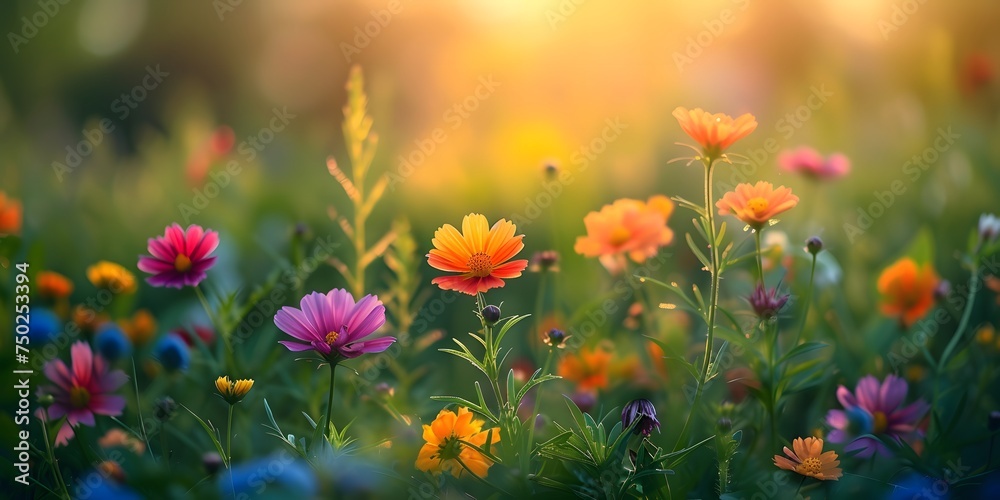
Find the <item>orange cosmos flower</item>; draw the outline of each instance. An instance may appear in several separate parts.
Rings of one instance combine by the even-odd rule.
[[[4,192],[0,191],[0,236],[11,235],[18,235],[21,231],[23,215],[21,202],[19,200],[8,198]]]
[[[881,310],[885,315],[899,318],[902,325],[907,328],[925,315],[934,306],[934,291],[939,281],[938,277],[932,266],[928,263],[919,268],[916,262],[908,256],[897,261],[882,272],[878,280],[877,287],[882,296]]]
[[[713,159],[717,158],[734,143],[752,133],[757,128],[757,122],[754,116],[748,113],[734,119],[728,115],[720,113],[711,114],[699,108],[689,110],[683,107],[678,107],[672,113],[679,123],[684,132],[700,144],[706,157]]]
[[[831,451],[823,452],[823,440],[815,437],[793,439],[793,451],[784,446],[783,451],[789,458],[778,455],[774,455],[774,464],[779,468],[792,471],[804,476],[811,477],[821,480],[838,480],[842,475],[842,470],[838,467],[839,463],[837,452]]]
[[[56,272],[50,271],[40,271],[36,278],[36,282],[40,296],[52,299],[59,299],[67,297],[73,292],[73,283],[66,277]]]
[[[473,213],[464,217],[461,234],[451,224],[445,224],[436,231],[432,242],[435,248],[427,254],[429,264],[438,270],[461,273],[456,276],[445,276],[436,278],[431,282],[446,290],[454,290],[471,295],[504,286],[504,279],[518,278],[529,263],[525,259],[507,262],[523,248],[523,235],[515,236],[516,226],[503,218],[490,227],[485,216]]]
[[[743,183],[736,186],[735,190],[727,193],[716,204],[720,215],[733,215],[757,230],[779,214],[796,206],[800,198],[791,193],[790,189],[780,185],[776,190],[771,183],[761,181],[754,185]]]
[[[611,352],[601,347],[595,348],[581,348],[577,354],[565,356],[558,365],[558,375],[568,380],[576,382],[579,392],[608,387],[609,381],[608,374],[612,356]]]
[[[463,444],[464,441],[484,449],[488,449],[487,440],[490,430],[481,430],[484,422],[480,420],[473,420],[473,414],[466,407],[459,407],[457,414],[447,409],[441,410],[435,420],[429,425],[423,425],[423,438],[426,442],[419,451],[415,465],[417,469],[435,474],[450,472],[456,477],[461,477],[466,471],[465,466],[474,474],[480,477],[486,477],[489,469],[493,463],[480,452]],[[500,441],[500,427],[493,427],[490,445]]]
[[[657,195],[650,198],[647,202],[631,199],[620,199],[609,205],[605,205],[599,212],[589,212],[583,220],[588,234],[577,238],[574,249],[578,253],[588,257],[599,257],[600,262],[612,273],[617,273],[624,269],[626,255],[635,262],[640,263],[655,255],[660,247],[670,244],[673,238],[673,231],[666,225],[675,205],[665,196]]]

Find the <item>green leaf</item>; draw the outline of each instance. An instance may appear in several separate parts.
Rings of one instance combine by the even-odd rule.
[[[211,425],[207,423],[187,407],[182,404],[180,406],[190,413],[197,420],[211,440],[217,451],[222,458],[227,467],[229,467],[229,460],[215,430]]]
[[[811,352],[823,348],[828,347],[830,345],[819,342],[806,342],[796,346],[781,357],[778,362],[779,365],[797,356]]]
[[[698,259],[707,269],[711,269],[711,264],[709,260],[701,250],[696,245],[691,237],[690,233],[686,233],[685,236],[686,241],[689,247]]]

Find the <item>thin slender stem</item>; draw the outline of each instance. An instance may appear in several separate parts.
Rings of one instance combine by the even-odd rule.
[[[758,274],[758,281],[762,288],[764,285],[764,276],[762,264],[762,255],[761,238],[762,228],[760,229],[754,229],[755,242],[756,246],[756,259]]]
[[[232,422],[234,410],[234,405],[230,403],[228,412],[227,431],[227,441],[226,445],[227,463],[232,464],[231,442],[232,432]]]
[[[541,398],[541,384],[535,387],[535,398],[531,418],[534,420],[529,424],[528,441],[529,448],[528,449],[529,454],[533,444],[534,435]],[[552,360],[554,357],[555,347],[549,347],[547,356],[542,369],[541,376],[549,373]]]
[[[682,428],[674,450],[680,449],[686,440],[688,428],[691,420],[697,409],[707,378],[713,348],[714,332],[719,294],[719,285],[720,281],[718,244],[716,246],[716,229],[714,219],[714,211],[712,189],[712,166],[715,159],[709,158],[704,158],[705,170],[705,209],[709,232],[709,244],[711,248],[711,279],[710,298],[707,321],[707,335],[703,362],[696,390],[688,416]]]
[[[808,288],[805,297],[804,310],[802,314],[802,318],[793,347],[799,344],[800,341],[807,323],[807,320],[811,305],[817,259],[817,254],[813,254]]]
[[[966,328],[967,328],[975,300],[975,295],[979,287],[979,268],[977,259],[973,268],[969,283],[969,293],[961,321],[943,353],[940,361],[937,367],[939,373],[943,370],[948,359],[962,337]]]
[[[48,421],[43,415],[41,423],[42,431],[50,466],[53,468],[54,474],[57,484],[62,492],[64,498],[68,500],[71,498],[57,462],[55,458],[52,444],[49,439],[47,429]],[[62,425],[69,425],[67,422]]]
[[[329,441],[332,433],[330,429],[331,417],[332,413],[335,382],[335,373],[336,363],[330,363],[330,385],[329,389],[327,409],[324,423],[323,434]]]

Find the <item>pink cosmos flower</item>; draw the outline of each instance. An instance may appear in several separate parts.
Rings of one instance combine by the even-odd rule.
[[[795,150],[785,150],[778,157],[779,166],[784,170],[795,173],[800,173],[804,175],[818,179],[827,179],[840,177],[845,175],[850,171],[851,165],[849,159],[843,154],[834,154],[825,158],[813,148],[803,146]]]
[[[196,286],[206,278],[206,272],[214,263],[217,258],[208,256],[219,246],[218,232],[206,230],[197,225],[191,225],[185,230],[175,223],[166,228],[164,236],[148,239],[148,251],[152,256],[140,256],[137,268],[153,275],[146,279],[151,286],[181,288],[185,286]]]
[[[845,410],[830,410],[827,415],[827,423],[833,427],[828,436],[830,442],[838,443],[853,439],[844,449],[850,451],[861,450],[856,456],[860,458],[871,457],[876,451],[882,455],[890,455],[889,449],[877,439],[866,436],[866,434],[887,436],[899,440],[911,440],[919,437],[918,424],[930,406],[921,399],[907,406],[902,406],[908,391],[908,384],[904,380],[890,373],[881,384],[874,376],[868,375],[859,381],[853,394],[841,384],[837,391],[837,397]]]
[[[108,366],[102,356],[94,354],[88,344],[81,341],[73,344],[71,348],[72,369],[69,369],[63,361],[58,359],[48,362],[44,367],[44,372],[53,385],[40,387],[41,394],[51,394],[55,400],[47,409],[47,419],[51,421],[67,416],[66,422],[60,429],[56,438],[56,446],[65,445],[75,434],[72,428],[81,424],[89,426],[95,426],[95,414],[113,416],[121,415],[126,403],[124,397],[111,394],[127,382],[127,377],[123,371],[119,370],[108,371]]]
[[[383,352],[397,339],[388,336],[364,341],[385,323],[385,308],[375,295],[367,295],[356,303],[352,295],[344,289],[335,289],[325,294],[314,292],[303,297],[300,303],[301,309],[285,306],[273,317],[276,326],[297,341],[278,341],[291,351],[298,352],[313,349],[330,362],[335,362],[341,358],[353,358],[365,353]]]

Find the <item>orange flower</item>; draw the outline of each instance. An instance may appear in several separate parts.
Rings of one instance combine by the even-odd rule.
[[[790,189],[780,185],[776,190],[771,183],[761,181],[753,185],[743,183],[736,186],[735,190],[727,193],[716,204],[720,215],[734,215],[745,223],[758,230],[777,215],[796,206],[800,198],[791,193]]]
[[[58,273],[51,271],[42,271],[37,274],[36,281],[39,293],[43,298],[58,299],[65,298],[71,294],[73,290],[73,283],[66,277]]]
[[[619,199],[609,205],[605,205],[599,212],[589,212],[584,219],[587,235],[578,237],[574,246],[576,252],[587,257],[599,257],[600,262],[612,273],[618,273],[624,269],[626,255],[635,262],[640,263],[655,255],[660,247],[670,244],[673,238],[673,231],[666,225],[675,205],[665,196],[657,195],[650,198],[647,202],[631,199]]]
[[[904,257],[885,269],[879,277],[877,285],[879,291],[882,295],[881,312],[888,316],[899,318],[904,327],[908,327],[924,316],[934,306],[934,291],[939,281],[938,277],[932,266],[928,263],[919,268],[916,262],[908,257]]]
[[[784,446],[783,451],[789,458],[778,455],[774,455],[774,464],[779,468],[792,471],[804,476],[811,477],[821,480],[838,480],[842,475],[842,470],[837,467],[840,463],[838,456],[834,451],[823,452],[823,439],[808,436],[807,438],[797,438],[792,442],[794,451]]]
[[[480,477],[486,477],[489,469],[493,463],[480,452],[463,444],[461,440],[487,450],[488,430],[483,432],[482,427],[484,423],[482,420],[473,420],[473,414],[466,407],[459,407],[457,414],[447,409],[441,410],[435,420],[429,425],[423,425],[423,438],[426,442],[420,450],[415,464],[417,469],[435,474],[449,472],[460,478],[467,468],[474,474]],[[500,442],[500,427],[493,427],[490,445]]]
[[[503,218],[490,227],[485,216],[473,213],[463,217],[462,234],[450,224],[445,224],[436,231],[432,242],[435,248],[427,255],[429,265],[443,271],[462,273],[456,276],[445,276],[436,278],[431,282],[446,290],[454,290],[471,295],[504,286],[504,279],[518,278],[529,263],[525,259],[507,262],[523,248],[523,235],[515,236],[516,226]]]
[[[672,113],[679,123],[684,132],[700,144],[704,150],[704,155],[711,159],[716,159],[735,142],[745,137],[754,131],[757,126],[756,118],[748,113],[734,119],[728,115],[719,113],[711,114],[699,108],[689,110],[683,107],[678,107]]]
[[[157,323],[155,319],[149,311],[145,309],[139,309],[133,315],[131,319],[120,319],[118,322],[120,327],[132,343],[136,345],[143,345],[149,342],[155,335],[157,331]]]
[[[22,208],[20,201],[11,198],[7,198],[4,192],[0,191],[0,236],[20,234],[21,230],[23,217]]]
[[[81,304],[76,306],[72,312],[72,320],[80,330],[88,334],[95,332],[99,326],[108,321],[108,315],[102,312],[98,312],[85,305]]]
[[[145,450],[145,446],[144,442],[140,440],[120,429],[115,428],[110,430],[102,437],[98,440],[98,444],[103,448],[121,447],[131,449],[136,455],[142,455]]]
[[[595,348],[581,348],[577,354],[565,356],[558,365],[558,375],[568,380],[576,382],[579,392],[608,387],[609,381],[608,374],[611,362],[612,353],[601,347]]]

